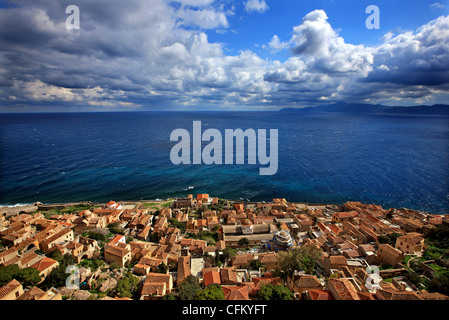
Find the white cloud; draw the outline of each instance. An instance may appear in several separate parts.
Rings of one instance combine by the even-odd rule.
[[[275,51],[279,51],[284,49],[288,47],[289,43],[287,42],[281,42],[278,36],[276,35],[274,35],[268,44],[270,48],[274,49]]]
[[[226,17],[226,13],[222,11],[218,11],[214,9],[201,9],[195,10],[188,8],[182,8],[176,12],[177,18],[181,19],[183,25],[190,26],[198,26],[204,29],[227,28],[229,24]]]
[[[212,4],[215,0],[173,0],[173,2],[181,3],[182,5],[186,6],[197,7],[202,7],[207,6]]]
[[[269,7],[268,6],[265,1],[266,0],[249,0],[245,2],[245,8],[244,6],[245,11],[249,12],[253,12],[262,13],[268,10]]]
[[[445,6],[446,5],[436,2],[431,4],[428,6],[432,9],[443,9]]]
[[[328,17],[323,10],[314,10],[304,17],[301,24],[293,28],[293,35],[291,41],[294,45],[292,49],[293,53],[305,57],[311,67],[319,71],[332,73],[335,72],[347,73],[358,72],[365,74],[371,70],[371,65],[373,62],[373,56],[370,50],[361,45],[354,45],[346,43],[342,37],[339,37],[337,33],[327,21]]]
[[[393,96],[399,99],[428,99],[448,92],[449,48],[449,17],[441,17],[423,26],[414,32],[405,32],[398,34],[387,33],[378,46],[368,47],[348,43],[332,28],[324,11],[316,10],[307,14],[299,25],[295,26],[289,40],[283,42],[277,34],[273,36],[268,45],[273,50],[291,49],[292,56],[283,62],[264,60],[253,51],[245,50],[233,55],[226,54],[226,44],[210,42],[204,29],[230,30],[226,17],[232,12],[212,1],[180,1],[182,6],[171,6],[167,0],[130,1],[98,0],[79,0],[79,6],[83,8],[80,33],[70,33],[65,30],[65,16],[57,13],[65,12],[59,0],[21,0],[22,6],[0,10],[0,94],[2,105],[29,102],[37,102],[72,105],[87,105],[110,108],[119,107],[199,105],[216,106],[282,106],[318,103],[323,100],[338,100],[379,101]],[[201,29],[192,31],[191,25]]]

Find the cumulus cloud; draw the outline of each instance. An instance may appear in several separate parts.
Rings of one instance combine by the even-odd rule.
[[[245,2],[245,6],[244,7],[245,11],[249,12],[253,12],[262,13],[268,10],[269,7],[268,6],[265,1],[266,0],[249,0]]]
[[[375,48],[375,68],[368,76],[365,81],[389,83],[394,83],[406,85],[414,85],[435,86],[447,84],[449,81],[449,17],[442,16],[437,19],[428,23],[420,28],[415,32],[406,32],[387,38],[385,42]]]
[[[327,21],[328,17],[323,10],[315,10],[304,17],[301,24],[293,28],[293,35],[291,42],[295,45],[291,48],[294,54],[303,56],[307,59],[310,66],[320,71],[332,73],[337,72],[346,73],[355,72],[366,73],[370,71],[373,60],[373,56],[370,50],[361,45],[354,45],[346,43],[343,38],[338,36],[336,32]]]
[[[94,108],[162,108],[176,106],[240,107],[245,106],[263,107],[302,106],[337,100],[358,101],[385,101],[392,97],[409,101],[422,101],[447,94],[449,83],[449,17],[443,16],[426,24],[417,30],[398,34],[386,33],[379,45],[368,47],[347,43],[332,27],[324,10],[315,10],[305,16],[289,35],[273,35],[268,45],[274,52],[288,48],[291,55],[284,61],[264,59],[251,50],[244,50],[232,55],[226,54],[225,44],[209,41],[207,30],[231,28],[227,18],[235,9],[211,0],[147,0],[132,0],[125,2],[117,0],[77,0],[81,15],[80,29],[68,31],[65,27],[65,7],[72,3],[68,0],[16,0],[17,5],[0,9],[0,107],[36,104],[70,106],[90,106]]]
[[[181,19],[183,24],[189,26],[198,26],[204,29],[227,28],[229,24],[227,20],[225,12],[220,12],[213,9],[196,10],[190,9],[182,9],[177,12],[176,16]]]
[[[288,47],[289,45],[289,43],[280,41],[279,37],[276,35],[274,35],[268,44],[270,48],[271,48],[276,51],[279,51],[284,49]]]

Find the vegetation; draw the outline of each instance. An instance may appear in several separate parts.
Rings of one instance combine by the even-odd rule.
[[[60,250],[56,249],[54,250],[47,255],[48,257],[57,261],[60,263],[63,259],[63,255]]]
[[[286,287],[283,284],[279,285],[268,284],[266,285],[262,284],[261,288],[259,291],[258,298],[262,300],[293,300],[293,293]]]
[[[250,264],[250,268],[253,270],[259,270],[259,268],[263,268],[266,266],[258,260],[251,260]]]
[[[195,300],[225,300],[224,294],[220,285],[214,284],[212,284],[200,291],[195,295]]]
[[[238,244],[242,246],[245,245],[249,245],[249,239],[245,237],[243,238],[241,238],[238,242]]]
[[[282,276],[284,279],[288,276],[292,275],[295,270],[300,270],[304,271],[309,274],[313,273],[317,262],[321,256],[321,252],[317,247],[313,246],[302,246],[289,251],[279,252],[278,257],[279,265],[281,272]]]
[[[157,273],[166,274],[167,274],[168,268],[168,266],[164,263],[162,262],[158,267],[156,271]]]
[[[69,273],[66,273],[66,268],[70,265],[74,265],[76,261],[75,260],[73,256],[67,254],[65,255],[64,255],[62,260],[59,265],[59,266],[52,270],[51,272],[46,278],[42,284],[42,287],[46,289],[47,290],[52,287],[58,287],[65,286],[66,279],[69,277]]]
[[[180,295],[181,300],[194,300],[195,296],[196,296],[197,292],[201,291],[201,287],[197,278],[198,277],[192,276],[194,275],[189,275],[178,287]]]
[[[83,233],[84,238],[85,237],[99,241],[106,241],[106,237],[101,233],[91,231]]]
[[[445,295],[449,295],[449,278],[445,276],[441,275],[438,275],[438,276],[431,280],[428,286],[428,291],[431,292],[437,292]]]
[[[406,270],[408,271],[403,274],[406,279],[416,287],[419,289],[421,285],[422,281],[422,280],[417,273],[413,272],[414,271]]]
[[[180,229],[181,232],[184,233],[185,233],[186,228],[186,224],[185,222],[181,222],[176,219],[173,218],[168,220],[169,224],[170,227],[174,227]]]
[[[169,294],[167,294],[161,297],[161,300],[177,300],[176,296],[175,296],[171,293]]]
[[[430,230],[428,236],[427,234],[427,239],[429,243],[438,248],[445,249],[449,249],[449,226],[441,224],[442,225],[438,225]]]
[[[132,273],[128,272],[125,276],[119,279],[116,286],[112,291],[112,293],[117,295],[122,298],[135,298],[137,294],[138,289],[138,285],[140,281],[137,277],[133,276]]]
[[[120,268],[120,266],[116,263],[111,263],[109,266],[109,270],[112,271]]]
[[[443,255],[447,250],[448,249],[443,249],[436,246],[431,243],[429,243],[426,245],[426,249],[423,253],[422,257],[423,259],[421,260],[432,260],[437,259]]]
[[[391,245],[389,246],[395,247],[396,241],[400,234],[394,232],[387,235],[382,235],[378,237],[378,241],[383,244],[385,243]]]
[[[20,282],[24,286],[34,286],[41,281],[41,277],[38,270],[33,268],[27,268],[21,269],[15,264],[4,267],[0,267],[0,287],[8,283],[13,279],[15,279]]]
[[[152,233],[150,233],[149,238],[149,240],[150,242],[159,243],[159,242],[161,238],[161,237],[160,233],[156,232]]]
[[[108,230],[112,233],[114,234],[118,234],[123,235],[124,233],[122,229],[117,226],[120,225],[116,222],[112,223],[111,223],[107,225]]]
[[[90,268],[93,272],[97,270],[105,264],[105,261],[100,259],[85,259],[81,261],[79,265],[86,268]]]

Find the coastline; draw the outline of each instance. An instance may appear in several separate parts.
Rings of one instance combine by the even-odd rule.
[[[60,202],[50,203],[42,203],[38,201],[31,203],[19,203],[12,205],[6,205],[0,204],[0,211],[6,212],[6,216],[13,216],[22,213],[32,213],[39,210],[47,210],[52,207],[61,209],[68,207],[84,204],[89,204],[93,206],[98,205],[103,205],[108,201],[100,202],[96,202],[85,200],[87,201]],[[126,205],[135,205],[141,203],[152,203],[172,201],[178,199],[175,197],[171,197],[166,199],[162,199],[158,198],[154,199],[130,200],[120,200],[120,202]],[[291,203],[298,205],[303,205],[307,207],[324,207],[328,208],[333,207],[340,207],[345,203],[320,203],[298,202],[292,201]],[[234,203],[257,204],[270,202],[269,198],[264,201],[254,201],[229,199],[225,198],[219,198]],[[390,209],[395,209],[411,211],[434,215],[444,215],[448,213],[436,213],[402,207],[400,208],[387,208]],[[371,205],[379,205],[375,203],[364,203]]]

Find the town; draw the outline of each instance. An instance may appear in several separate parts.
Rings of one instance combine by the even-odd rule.
[[[403,208],[385,209],[378,205],[347,202],[341,205],[292,203],[280,197],[268,202],[253,202],[222,199],[204,194],[190,195],[184,198],[146,201],[110,201],[106,203],[81,202],[58,204],[45,204],[38,202],[14,211],[4,207],[0,208],[0,300],[449,300],[449,217]],[[77,286],[67,285],[69,277]],[[68,270],[78,270],[73,275]]]

